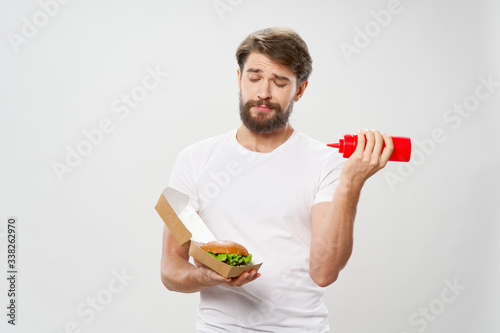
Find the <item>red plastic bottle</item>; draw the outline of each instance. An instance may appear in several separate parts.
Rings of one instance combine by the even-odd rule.
[[[389,159],[389,161],[409,162],[411,155],[411,142],[410,138],[406,137],[401,137],[391,136],[394,146],[394,150]],[[350,134],[346,134],[343,139],[339,139],[339,143],[327,144],[327,146],[332,147],[339,148],[339,153],[343,153],[343,157],[346,158],[350,157],[355,150],[357,145],[358,139],[357,135]],[[385,148],[385,142],[383,146]],[[365,139],[366,141],[366,134]]]

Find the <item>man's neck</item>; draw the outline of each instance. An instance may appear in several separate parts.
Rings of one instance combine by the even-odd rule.
[[[250,130],[243,124],[242,124],[237,131],[236,136],[237,141],[244,147],[249,150],[257,152],[266,153],[271,152],[288,140],[292,134],[294,130],[289,122],[283,128],[273,132],[269,133],[257,133]]]

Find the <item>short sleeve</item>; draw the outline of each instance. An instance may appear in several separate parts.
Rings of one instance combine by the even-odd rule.
[[[188,195],[190,199],[188,204],[198,212],[200,208],[200,204],[196,188],[196,178],[194,161],[192,157],[192,151],[191,146],[188,146],[179,153],[174,164],[170,177],[168,186]]]
[[[313,201],[313,205],[320,202],[330,202],[333,198],[333,196],[340,180],[341,173],[345,160],[340,154],[334,153],[328,160],[321,174],[318,190]]]

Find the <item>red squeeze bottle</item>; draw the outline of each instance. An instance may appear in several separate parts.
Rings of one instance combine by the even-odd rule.
[[[389,161],[409,162],[411,155],[411,142],[410,138],[406,137],[401,137],[391,136],[394,146],[394,150],[389,159]],[[326,145],[330,147],[339,148],[339,153],[343,153],[343,157],[346,158],[350,157],[355,150],[357,145],[358,139],[358,135],[349,134],[345,134],[343,139],[339,139],[339,143],[328,144]],[[385,146],[384,142],[383,149]],[[366,141],[366,134],[365,139]]]

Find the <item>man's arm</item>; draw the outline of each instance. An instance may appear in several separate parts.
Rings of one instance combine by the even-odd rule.
[[[189,261],[188,249],[180,246],[176,240],[164,225],[161,265],[161,279],[166,288],[172,291],[187,293],[197,292],[206,288],[220,284],[225,284],[229,286],[241,286],[258,278],[260,274],[254,271],[246,272],[236,278],[226,278],[201,264],[198,266],[192,265]]]
[[[352,252],[353,244],[353,229],[357,206],[362,188],[366,180],[385,166],[393,150],[392,138],[383,136],[378,132],[365,131],[366,139],[366,148],[363,133],[358,133],[358,144],[356,150],[344,165],[339,183],[331,203],[325,202],[314,205],[311,212],[312,234],[310,258],[310,276],[320,287],[326,287],[336,280],[340,271],[344,268]],[[386,146],[382,151],[384,141]]]

